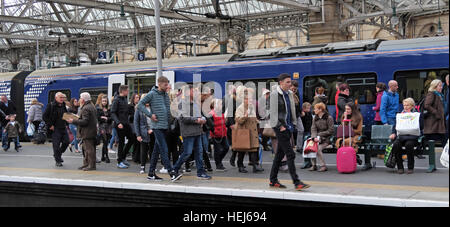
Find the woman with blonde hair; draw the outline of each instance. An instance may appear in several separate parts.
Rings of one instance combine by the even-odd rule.
[[[253,102],[254,96],[253,89],[250,89],[239,87],[237,93],[238,101],[241,101],[242,103],[237,109],[235,114],[235,118],[236,126],[235,130],[244,129],[248,129],[250,137],[249,139],[250,145],[250,149],[243,149],[241,148],[233,149],[238,151],[238,159],[237,163],[239,168],[239,172],[243,173],[247,173],[243,164],[243,160],[246,153],[248,153],[250,161],[253,165],[253,172],[255,173],[265,171],[261,168],[260,168],[257,162],[258,157],[259,139],[256,112],[255,105],[254,107]],[[241,147],[241,145],[232,143],[232,147]]]
[[[393,144],[392,151],[396,158],[396,162],[399,174],[403,174],[404,172],[403,160],[401,151],[404,146],[407,154],[408,164],[408,174],[412,174],[414,169],[414,147],[418,146],[418,140],[419,136],[415,135],[397,135],[397,120],[392,129],[392,133],[390,137],[391,140],[394,141]],[[415,108],[415,103],[412,98],[408,98],[403,100],[403,109],[402,113],[412,113],[417,112]],[[423,120],[422,116],[419,117],[420,130],[422,133],[423,125]]]
[[[443,85],[442,81],[438,79],[434,79],[430,84],[430,86],[424,102],[424,108],[427,112],[424,117],[424,133],[425,137],[429,140],[434,140],[441,141],[442,145],[445,145],[445,140],[446,126],[444,112],[444,97],[442,93]]]
[[[43,104],[39,102],[38,101],[35,97],[34,99],[32,99],[30,108],[28,112],[28,117],[27,121],[29,124],[33,124],[33,125],[35,129],[35,133],[36,133],[39,127],[39,125],[43,119],[42,117],[43,113],[42,108],[43,108]]]

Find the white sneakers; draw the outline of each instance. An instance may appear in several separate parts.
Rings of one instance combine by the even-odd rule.
[[[163,167],[162,167],[159,172],[163,174],[167,174],[168,172],[168,170]]]

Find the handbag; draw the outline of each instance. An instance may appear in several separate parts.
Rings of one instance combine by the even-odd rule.
[[[448,155],[449,149],[449,140],[448,140],[445,146],[441,155],[440,160],[441,163],[444,167],[449,168],[449,153]]]
[[[233,129],[232,132],[232,149],[235,150],[249,150],[251,147],[250,134],[250,130],[248,129]]]
[[[318,146],[316,142],[315,143],[313,139],[309,139],[305,141],[304,144],[305,149],[303,149],[303,154],[302,154],[304,158],[316,158],[317,156]],[[309,149],[307,151],[307,149],[309,145]]]
[[[276,134],[273,128],[264,128],[262,134],[263,136],[272,138],[276,137]]]
[[[71,143],[74,139],[74,136],[69,127],[65,128],[67,129],[69,140]]]
[[[397,134],[398,136],[403,135],[407,135],[420,136],[421,133],[420,128],[420,113],[416,112],[412,113],[401,113],[396,115],[396,128]]]
[[[395,168],[396,164],[396,161],[395,156],[392,151],[393,144],[389,144],[386,146],[384,162],[386,167],[391,168]]]
[[[355,133],[352,127],[349,127],[349,130],[346,130],[344,126],[344,124],[342,124],[338,126],[337,131],[337,138],[347,138],[354,137],[355,135]],[[349,124],[350,126],[350,121]]]
[[[315,140],[311,138],[306,141],[306,145],[304,151],[305,154],[307,154],[311,152],[317,153],[318,151],[318,143],[314,141]]]

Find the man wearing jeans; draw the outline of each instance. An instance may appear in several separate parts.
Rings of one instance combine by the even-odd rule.
[[[292,147],[292,137],[296,122],[295,103],[291,89],[291,80],[290,75],[285,73],[278,76],[279,86],[271,93],[270,118],[271,126],[274,126],[274,130],[278,141],[277,150],[273,163],[270,178],[270,187],[281,188],[287,188],[283,185],[278,181],[278,171],[284,156],[286,155],[288,168],[296,190],[302,190],[311,186],[300,181],[296,173],[295,166],[295,154]],[[274,108],[271,107],[276,105],[278,108],[278,117]]]
[[[170,109],[170,100],[167,92],[169,89],[169,81],[166,77],[162,76],[157,79],[158,86],[153,87],[151,91],[140,101],[137,108],[147,116],[151,118],[150,127],[153,131],[155,138],[155,146],[151,157],[148,178],[150,180],[159,181],[163,180],[155,174],[155,171],[159,155],[160,155],[165,169],[167,169],[171,177],[172,181],[178,180],[182,175],[175,172],[169,160],[168,153],[168,147],[166,141],[169,125],[169,121],[171,116]],[[150,106],[150,111],[144,106],[148,103]]]
[[[129,111],[129,107],[128,103],[127,98],[129,91],[127,85],[121,85],[119,88],[119,95],[115,95],[111,108],[111,116],[114,122],[118,137],[119,137],[119,142],[117,156],[117,168],[124,169],[128,168],[130,164],[127,162],[126,157],[128,152],[132,145],[133,144],[129,142],[134,140],[131,139],[132,133],[132,129],[128,119]],[[125,136],[128,140],[128,142],[125,147]]]
[[[210,181],[211,177],[207,175],[204,169],[202,156],[203,158],[202,137],[201,139],[203,125],[206,124],[206,119],[201,114],[201,105],[199,100],[194,100],[193,88],[192,85],[189,85],[189,94],[186,94],[186,98],[180,103],[181,109],[179,118],[180,122],[180,129],[181,135],[183,139],[183,146],[184,150],[177,162],[175,163],[174,170],[177,174],[182,165],[191,155],[193,151],[197,169],[197,178]]]

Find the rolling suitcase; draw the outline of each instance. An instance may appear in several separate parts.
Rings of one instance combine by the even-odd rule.
[[[337,168],[338,172],[343,173],[353,173],[356,171],[357,165],[356,153],[353,147],[351,147],[351,136],[350,139],[350,146],[346,147],[345,144],[345,136],[344,136],[342,144],[342,147],[338,149],[336,158]],[[350,120],[345,120],[343,121],[349,122],[349,129],[351,129],[350,126],[351,128]],[[345,135],[346,134],[344,132],[343,135]]]

